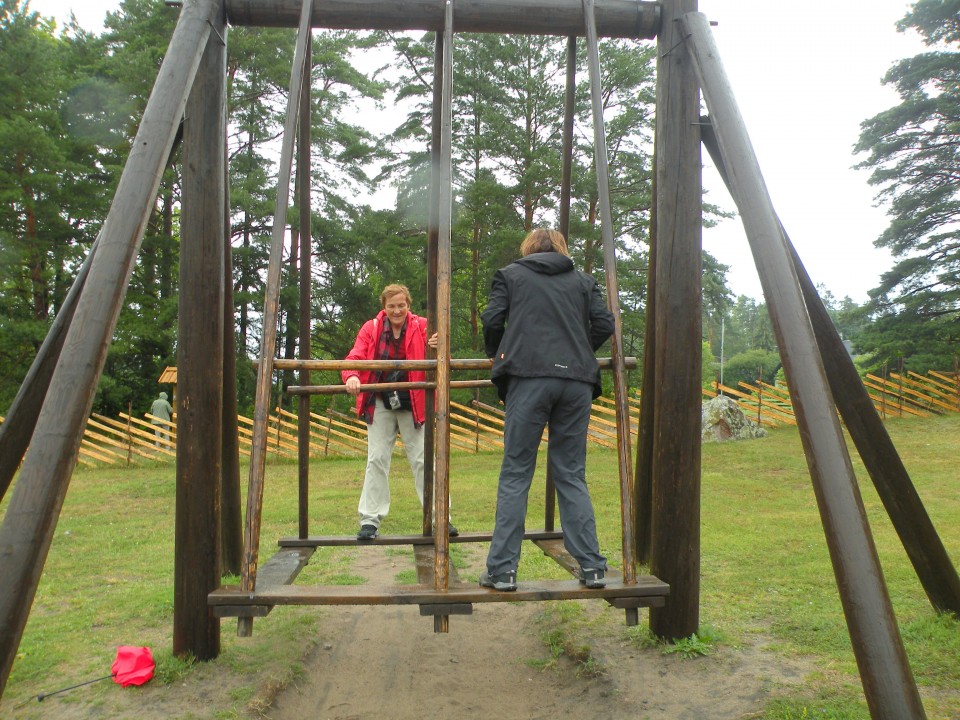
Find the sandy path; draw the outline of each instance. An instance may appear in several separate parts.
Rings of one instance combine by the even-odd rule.
[[[326,608],[319,648],[307,659],[304,678],[278,695],[267,715],[273,720],[353,720],[379,718],[395,720],[460,719],[503,716],[526,720],[584,717],[662,720],[746,718],[760,711],[773,686],[802,680],[803,672],[758,649],[723,649],[715,656],[688,661],[653,650],[640,650],[622,642],[616,631],[596,640],[591,649],[607,672],[600,678],[578,678],[575,663],[565,660],[544,671],[530,663],[549,657],[537,620],[543,610],[540,603],[475,604],[473,616],[451,616],[449,634],[434,634],[432,618],[420,616],[417,607],[394,606]],[[372,582],[390,582],[396,569],[380,548],[366,548],[352,571],[368,576]],[[609,610],[604,621],[623,623],[622,612]]]

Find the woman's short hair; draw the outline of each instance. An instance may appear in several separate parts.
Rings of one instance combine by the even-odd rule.
[[[567,244],[563,234],[556,230],[545,228],[536,228],[527,234],[521,244],[520,249],[521,255],[524,257],[534,253],[545,252],[556,252],[569,257]]]
[[[388,297],[403,293],[404,295],[408,306],[412,306],[412,299],[409,290],[405,285],[397,284],[390,284],[385,287],[380,295],[381,308],[385,308]]]

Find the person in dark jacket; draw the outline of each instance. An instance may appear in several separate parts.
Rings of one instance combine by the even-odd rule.
[[[487,307],[482,314],[485,354],[493,359],[492,379],[505,403],[504,453],[498,485],[495,528],[480,585],[506,591],[516,590],[516,574],[524,532],[528,497],[544,426],[549,428],[548,462],[556,488],[566,550],[580,563],[580,580],[589,588],[605,586],[606,558],[600,553],[593,507],[585,480],[586,438],[592,400],[602,392],[599,368],[594,352],[611,336],[615,323],[596,282],[588,275],[574,269],[563,234],[553,229],[535,229],[521,242],[521,259],[494,273]]]

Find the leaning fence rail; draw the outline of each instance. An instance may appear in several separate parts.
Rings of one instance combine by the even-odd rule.
[[[147,462],[169,462],[176,457],[176,422],[163,420],[147,413],[141,416],[121,412],[116,419],[95,413],[90,417],[80,445],[78,461],[84,468],[111,465],[135,465]],[[960,411],[960,376],[954,371],[929,371],[925,376],[911,371],[904,374],[891,372],[885,377],[869,374],[862,380],[881,419],[921,417]],[[473,399],[469,404],[450,402],[451,448],[467,453],[503,450],[504,411]],[[702,391],[705,397],[728,396],[738,403],[747,418],[765,427],[797,425],[787,388],[757,381],[753,383],[740,382],[736,388],[716,383]],[[312,457],[333,456],[361,457],[366,454],[367,425],[352,415],[336,411],[332,407],[321,413],[310,413],[309,449]],[[298,416],[279,405],[268,418],[268,453],[275,458],[295,459],[297,455]],[[616,434],[614,400],[602,396],[593,403],[587,441],[599,447],[615,448]],[[238,414],[239,445],[241,454],[247,460],[250,454],[253,420]],[[628,398],[631,436],[637,437],[641,398],[637,390]],[[402,441],[398,437],[397,452],[402,452]]]

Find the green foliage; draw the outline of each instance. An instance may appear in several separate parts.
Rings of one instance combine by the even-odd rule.
[[[759,350],[749,350],[731,357],[724,362],[722,370],[723,384],[729,387],[737,388],[738,383],[742,382],[752,385],[756,383],[758,377],[768,384],[773,384],[780,366],[780,358],[778,353]]]
[[[196,659],[192,655],[188,655],[182,658],[173,655],[168,648],[152,652],[155,663],[155,671],[154,676],[157,681],[165,685],[171,685],[180,681],[187,675],[196,663]]]
[[[663,655],[676,654],[685,659],[692,659],[707,656],[715,653],[718,645],[724,641],[724,636],[716,629],[708,625],[702,625],[697,633],[694,633],[689,637],[670,642],[656,637],[647,626],[638,625],[626,628],[623,634],[632,645],[644,649],[659,649]]]
[[[898,355],[919,354],[933,358],[955,353],[960,342],[960,188],[956,180],[960,169],[960,124],[956,121],[960,110],[960,38],[955,21],[960,5],[956,0],[919,0],[898,24],[900,31],[916,30],[931,50],[893,65],[883,80],[899,94],[899,104],[863,122],[856,151],[868,155],[858,166],[872,171],[869,182],[879,188],[877,199],[889,203],[891,222],[875,244],[890,250],[897,262],[881,278],[880,285],[870,292],[869,314],[881,327],[865,332],[857,342],[877,363],[890,362]]]
[[[699,634],[694,632],[689,638],[682,638],[671,643],[666,643],[662,648],[662,654],[676,654],[685,659],[692,659],[709,655],[715,652],[718,641],[718,634],[712,628],[704,627]]]
[[[78,60],[77,44],[55,38],[53,22],[29,11],[26,2],[4,2],[0,7],[0,305],[4,310],[0,319],[0,407],[5,407],[12,399],[41,342],[51,317],[57,312],[65,296],[78,263],[92,239],[86,221],[98,219],[103,207],[91,194],[92,179],[102,168],[90,143],[76,133],[76,112],[68,113],[77,97],[73,87],[77,77],[72,63]]]
[[[701,385],[708,388],[713,382],[717,380],[719,367],[718,361],[714,358],[709,341],[703,341],[702,346]]]

